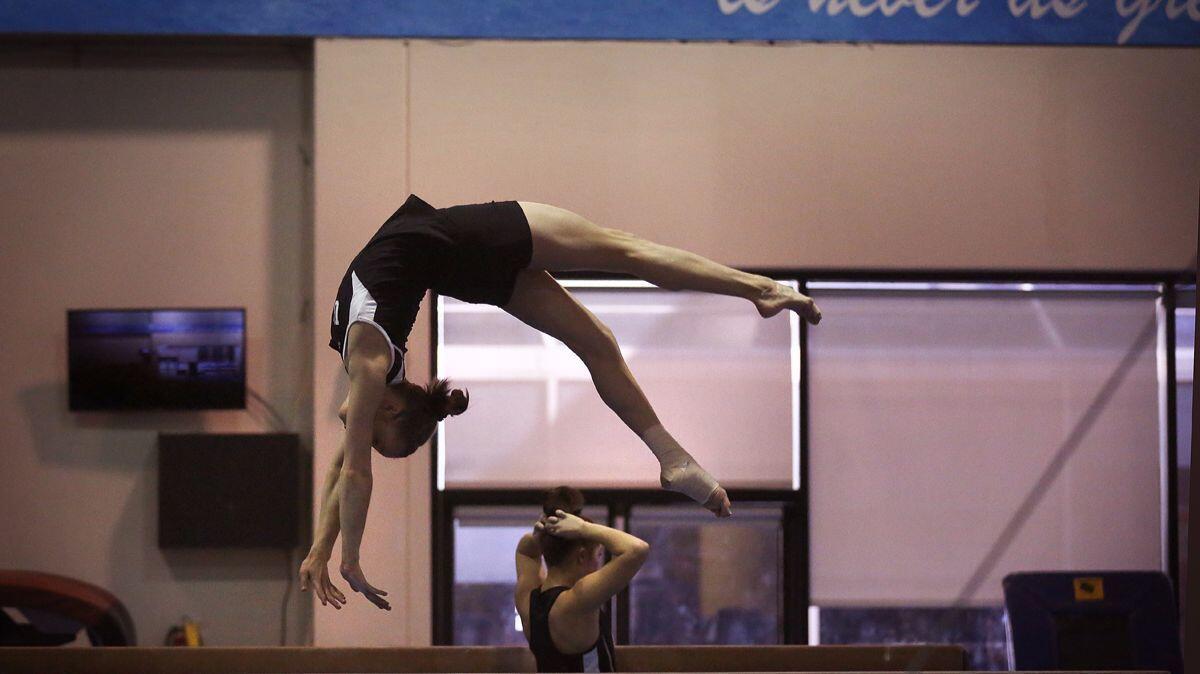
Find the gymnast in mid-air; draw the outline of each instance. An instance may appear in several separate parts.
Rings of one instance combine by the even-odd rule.
[[[535,329],[563,342],[584,363],[603,402],[644,442],[660,463],[660,484],[666,489],[684,494],[721,518],[731,514],[727,492],[664,428],[627,365],[611,331],[550,276],[550,271],[592,271],[630,275],[669,290],[689,290],[741,297],[751,302],[764,319],[790,309],[815,325],[822,316],[812,299],[771,279],[724,266],[693,253],[648,241],[623,231],[601,227],[570,211],[541,203],[513,201],[435,208],[412,194],[353,259],[340,284],[332,309],[330,346],[339,352],[350,381],[349,392],[338,413],[347,429],[325,480],[318,529],[311,549],[300,570],[302,590],[313,588],[321,602],[340,608],[346,597],[331,584],[326,567],[336,537],[342,535],[341,573],[352,588],[381,608],[390,609],[385,593],[368,584],[358,560],[372,486],[371,449],[388,458],[408,457],[431,437],[439,420],[465,412],[469,397],[440,379],[423,386],[405,379],[405,344],[425,293],[430,290],[465,302],[493,304]]]

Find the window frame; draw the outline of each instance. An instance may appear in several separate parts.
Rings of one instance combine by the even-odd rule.
[[[809,282],[1024,283],[1066,283],[1084,285],[1156,285],[1162,313],[1159,321],[1160,345],[1165,347],[1165,390],[1160,399],[1166,409],[1162,456],[1167,480],[1160,526],[1165,530],[1166,551],[1163,566],[1178,592],[1179,540],[1178,536],[1177,437],[1175,334],[1176,285],[1196,285],[1195,271],[1144,271],[956,270],[866,270],[844,269],[803,270],[795,268],[745,268],[749,272],[796,282],[800,291],[807,293]],[[800,368],[799,395],[794,396],[799,422],[799,489],[730,489],[730,499],[735,502],[769,502],[783,505],[783,645],[808,643],[810,528],[808,458],[809,454],[809,429],[808,323],[801,321],[798,335]],[[529,506],[538,502],[543,492],[539,489],[439,489],[439,441],[436,431],[431,446],[430,477],[431,503],[431,598],[432,644],[453,645],[454,510],[461,506]],[[583,489],[590,505],[608,507],[609,525],[627,528],[632,507],[687,503],[681,495],[656,489]],[[616,597],[614,639],[619,644],[629,644],[629,598],[627,589]],[[430,327],[430,371],[437,374],[440,314],[433,310]],[[556,279],[632,280],[624,275],[591,273],[555,273]],[[437,307],[437,295],[431,291],[432,306]]]

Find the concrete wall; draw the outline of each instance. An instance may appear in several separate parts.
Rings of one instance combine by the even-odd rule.
[[[85,47],[78,52],[9,50],[0,58],[0,281],[7,298],[0,310],[4,337],[0,355],[0,513],[0,566],[58,573],[96,583],[115,593],[130,609],[142,644],[157,645],[184,614],[200,622],[206,643],[228,645],[280,643],[285,594],[295,567],[283,551],[163,551],[157,548],[156,439],[160,431],[297,432],[311,446],[310,266],[311,232],[306,156],[310,154],[310,62],[307,52],[272,48],[138,50],[111,45]],[[247,317],[247,384],[253,395],[246,410],[199,413],[70,413],[66,407],[66,312],[67,308],[243,306]],[[288,643],[302,642],[311,611],[294,589],[287,605]]]
[[[957,268],[1132,269],[1185,266],[1195,248],[1200,179],[1200,138],[1189,126],[1200,106],[1200,58],[1194,50],[1145,50],[977,47],[578,43],[420,43],[410,47],[411,182],[433,205],[513,197],[562,205],[596,221],[694,250],[728,264],[809,268]]]

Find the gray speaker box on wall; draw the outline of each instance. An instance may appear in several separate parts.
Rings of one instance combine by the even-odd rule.
[[[300,544],[302,515],[309,503],[306,475],[310,462],[308,454],[301,451],[299,436],[294,434],[174,434],[160,433],[158,447],[158,539],[160,548],[268,548],[291,549]]]

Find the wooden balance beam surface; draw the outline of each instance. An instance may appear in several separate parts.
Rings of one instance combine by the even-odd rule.
[[[534,659],[526,647],[338,648],[300,647],[212,647],[40,648],[0,648],[0,672],[7,674],[58,672],[65,674],[84,672],[99,674],[137,672],[173,674],[178,673],[342,673],[349,672],[450,673],[503,673],[535,671]],[[625,672],[891,672],[906,670],[920,651],[924,653],[923,671],[960,671],[965,669],[965,651],[959,646],[695,646],[617,646],[618,667]]]
[[[616,651],[618,669],[628,672],[781,672],[902,671],[918,666],[924,671],[966,670],[966,651],[959,645],[831,646],[617,646]],[[925,661],[918,665],[918,656]]]

